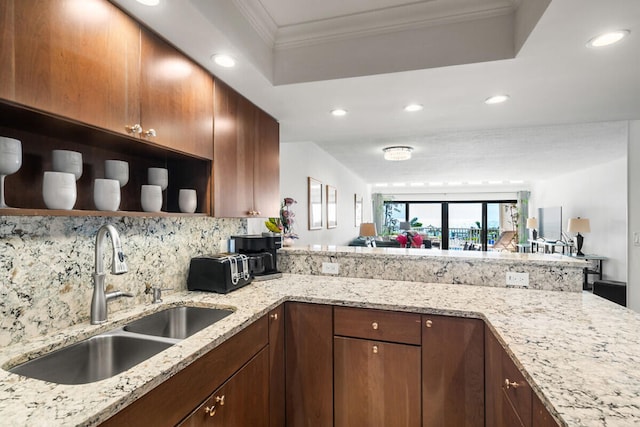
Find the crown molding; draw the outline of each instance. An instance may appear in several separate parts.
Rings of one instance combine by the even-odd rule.
[[[511,14],[518,8],[521,0],[491,0],[481,6],[470,4],[451,7],[450,3],[431,0],[424,2],[386,8],[326,19],[279,27],[271,17],[260,1],[248,0],[233,0],[234,4],[264,41],[275,49],[282,50],[320,44],[328,42],[410,30],[432,26],[451,24]]]

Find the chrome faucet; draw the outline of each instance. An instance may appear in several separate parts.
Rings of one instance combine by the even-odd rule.
[[[91,324],[100,324],[107,321],[107,301],[120,297],[133,297],[132,294],[119,291],[105,293],[105,278],[106,274],[104,270],[104,248],[106,235],[109,235],[112,243],[113,251],[111,273],[117,275],[127,273],[127,266],[124,260],[124,254],[122,251],[121,244],[118,232],[113,226],[108,224],[103,226],[99,229],[96,237],[95,250],[95,270],[93,276],[94,286],[90,314]]]

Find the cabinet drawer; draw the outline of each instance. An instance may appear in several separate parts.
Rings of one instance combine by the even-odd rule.
[[[504,353],[502,363],[502,388],[504,393],[521,419],[524,426],[531,427],[532,411],[532,394],[531,387],[514,363],[506,353]]]
[[[334,307],[334,334],[344,336],[417,345],[421,345],[421,318],[419,314],[355,308]]]

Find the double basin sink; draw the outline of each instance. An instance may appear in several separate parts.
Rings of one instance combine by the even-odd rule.
[[[231,310],[188,306],[179,306],[153,313],[113,330],[84,340],[52,352],[9,369],[10,372],[33,378],[60,384],[85,384],[112,377],[127,370],[173,345],[233,313]]]

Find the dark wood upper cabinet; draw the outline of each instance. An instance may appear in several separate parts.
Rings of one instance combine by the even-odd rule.
[[[480,320],[444,316],[422,315],[422,388],[423,426],[484,426],[484,323]]]
[[[163,40],[149,31],[142,29],[141,36],[141,68],[140,113],[141,137],[151,142],[176,151],[189,153],[207,159],[213,159],[213,77]]]
[[[10,99],[14,98],[15,80],[14,45],[14,0],[5,0],[0,3],[0,98]]]
[[[6,99],[39,110],[119,133],[126,133],[125,126],[138,123],[140,116],[140,29],[138,24],[110,3],[102,0],[67,0],[53,1],[22,0],[13,2],[14,14],[14,87],[12,92],[3,91]]]
[[[214,81],[214,142],[213,197],[214,215],[218,217],[274,217],[279,215],[280,202],[279,197],[279,126],[277,122],[241,95],[219,80]]]

